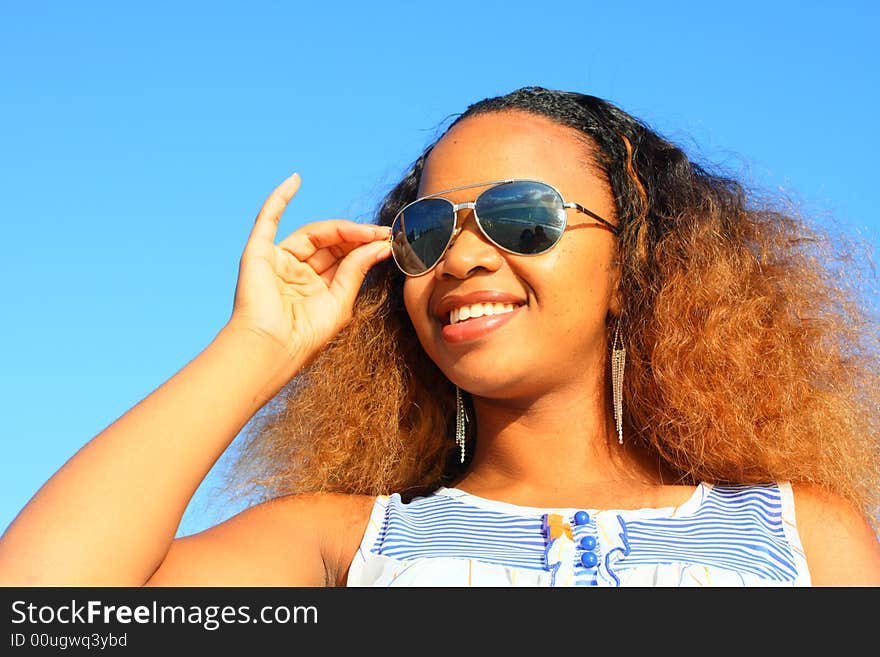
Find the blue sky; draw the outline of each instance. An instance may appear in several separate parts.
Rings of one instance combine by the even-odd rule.
[[[302,188],[280,222],[279,237],[312,220],[341,217],[367,221],[381,196],[448,118],[476,100],[532,84],[591,93],[613,101],[681,145],[699,161],[719,164],[770,190],[782,190],[827,225],[880,246],[880,218],[875,197],[880,105],[880,58],[876,34],[879,10],[870,2],[762,2],[462,2],[264,2],[0,2],[0,220],[3,230],[0,407],[0,532],[52,473],[86,442],[173,374],[207,345],[229,317],[240,255],[255,215],[270,189],[295,170],[302,174]],[[219,478],[215,470],[195,495],[179,533],[198,531],[233,513],[212,495]]]

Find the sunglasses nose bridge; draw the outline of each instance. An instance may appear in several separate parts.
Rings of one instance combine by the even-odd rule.
[[[475,209],[476,203],[472,201],[457,204],[453,203],[455,222],[452,234],[446,247],[435,264],[441,276],[452,275],[459,278],[466,276],[468,272],[478,268],[493,270],[498,266],[498,254],[497,245],[486,233],[480,223]],[[473,240],[466,239],[467,245],[463,243],[457,250],[458,238],[465,232],[473,233]],[[459,215],[459,210],[471,210],[472,217]],[[471,219],[474,224],[469,231],[464,231]]]
[[[459,210],[466,209],[474,210],[476,204],[473,202],[464,202],[462,203],[451,203],[454,217],[454,222],[453,231],[446,249],[447,251],[452,245],[463,229],[464,222],[459,220]]]
[[[455,216],[456,220],[456,224],[457,230],[459,227],[458,216],[459,210],[465,210],[469,209],[473,211],[475,207],[475,202],[464,202],[462,203],[452,203],[453,212]]]

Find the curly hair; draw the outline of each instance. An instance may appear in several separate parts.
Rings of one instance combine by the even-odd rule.
[[[571,129],[586,143],[595,170],[605,176],[614,196],[621,233],[618,246],[620,314],[628,360],[624,388],[626,438],[641,441],[684,482],[755,483],[783,480],[820,485],[849,499],[875,522],[878,514],[880,376],[877,323],[860,289],[854,243],[813,226],[792,208],[690,160],[682,150],[606,100],[578,93],[526,87],[472,104],[448,126],[479,114],[516,111],[540,115]],[[370,494],[433,488],[455,479],[464,467],[454,457],[454,388],[421,348],[402,301],[403,277],[390,259],[372,268],[359,294],[351,323],[250,422],[232,469],[244,492],[265,499],[308,490]],[[389,226],[398,210],[416,197],[422,171],[434,140],[381,202],[375,222]],[[476,440],[473,422],[467,440]]]

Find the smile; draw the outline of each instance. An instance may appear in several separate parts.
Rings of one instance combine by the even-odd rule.
[[[499,315],[512,312],[518,307],[518,304],[508,303],[478,303],[451,309],[448,319],[450,326],[470,319],[474,319],[486,316],[490,316]]]

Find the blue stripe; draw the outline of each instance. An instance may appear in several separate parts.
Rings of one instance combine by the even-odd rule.
[[[764,579],[783,582],[797,579],[797,566],[782,521],[782,501],[778,486],[713,486],[691,514],[672,517],[652,517],[652,513],[620,512],[618,516],[625,539],[625,550],[616,545],[596,545],[600,565],[604,563],[611,578],[615,579],[628,568],[675,563],[719,568],[740,573],[750,573]],[[405,505],[396,493],[388,499],[383,524],[370,551],[403,561],[446,557],[459,558],[533,570],[546,570],[545,554],[547,543],[542,531],[543,516],[527,509],[515,514],[516,506],[504,504],[503,509],[493,510],[469,503],[466,495],[456,497],[440,494],[417,498]],[[597,568],[585,568],[579,562],[572,565],[577,586],[589,586],[598,584]],[[575,543],[585,534],[597,537],[595,521],[574,528]],[[612,561],[610,552],[620,552]]]

